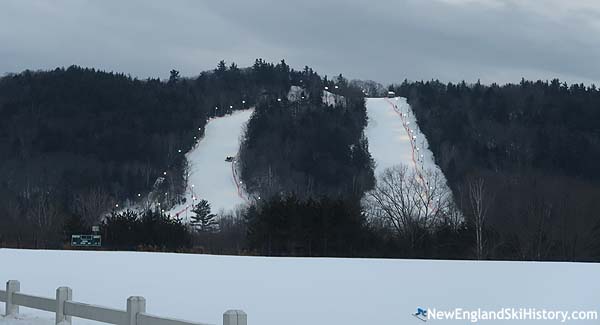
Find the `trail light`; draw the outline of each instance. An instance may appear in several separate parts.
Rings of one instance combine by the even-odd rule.
[[[334,88],[337,89],[338,89],[338,86],[336,84]]]
[[[330,89],[326,86],[323,88],[326,90]]]
[[[280,102],[282,101],[281,98],[278,98],[277,101]]]
[[[118,208],[120,206],[117,204],[115,204],[115,207]]]
[[[233,106],[231,105],[228,107],[231,109],[233,109]]]

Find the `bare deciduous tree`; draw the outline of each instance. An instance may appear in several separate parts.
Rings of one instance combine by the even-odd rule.
[[[107,192],[99,188],[95,188],[86,191],[75,193],[73,198],[72,207],[74,212],[81,216],[82,220],[86,226],[90,226],[99,221],[104,213],[110,210],[114,205],[114,198]]]
[[[486,190],[484,178],[478,177],[469,180],[467,184],[468,190],[468,202],[476,234],[476,255],[477,259],[482,259],[485,255],[485,244],[484,231],[486,224],[486,220],[491,200]]]
[[[56,200],[51,189],[47,188],[39,188],[27,202],[29,207],[26,211],[26,215],[28,223],[31,227],[31,231],[34,243],[34,247],[39,248],[45,248],[51,237],[57,234],[57,231],[62,223],[61,215],[60,215]]]
[[[417,241],[421,229],[431,229],[437,224],[448,221],[449,219],[444,220],[448,215],[448,211],[452,204],[451,195],[440,172],[436,171],[427,171],[422,176],[411,170],[406,166],[396,166],[385,170],[379,178],[375,187],[368,195],[368,200],[374,217],[382,220],[395,229],[399,236],[406,236],[413,247]]]

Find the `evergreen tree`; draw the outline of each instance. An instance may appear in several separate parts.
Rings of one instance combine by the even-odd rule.
[[[173,84],[178,82],[180,78],[180,72],[174,69],[170,71],[170,73],[169,84]]]
[[[214,71],[220,74],[222,74],[227,71],[227,67],[225,62],[226,61],[222,60],[218,63],[217,67],[218,68]]]
[[[216,230],[218,223],[216,220],[216,215],[211,213],[210,203],[206,200],[202,199],[199,203],[195,205],[192,211],[196,215],[191,217],[192,220],[191,223],[195,228],[197,230],[201,232],[212,232]]]

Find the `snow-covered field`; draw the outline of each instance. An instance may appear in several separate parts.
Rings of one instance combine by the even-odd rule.
[[[369,122],[365,132],[369,142],[369,150],[376,163],[375,176],[379,175],[384,170],[399,164],[404,164],[410,168],[417,169],[422,172],[426,170],[439,170],[435,163],[433,155],[429,149],[426,137],[419,130],[416,119],[405,98],[398,97],[394,98],[367,98],[366,103],[367,113]]]
[[[253,111],[251,108],[243,111],[236,111],[230,115],[212,119],[207,123],[204,136],[195,148],[186,155],[190,166],[190,173],[186,195],[186,203],[175,207],[170,212],[172,216],[179,212],[181,217],[187,218],[191,214],[190,203],[194,203],[194,198],[208,200],[213,212],[230,211],[239,205],[245,203],[243,193],[239,193],[232,167],[232,162],[225,162],[226,156],[236,156],[240,145],[240,139],[244,133],[245,126]]]
[[[444,309],[463,308],[496,309],[506,307],[566,310],[598,310],[600,303],[600,281],[596,281],[600,264],[568,263],[437,261],[417,260],[238,257],[156,253],[122,252],[43,251],[0,249],[0,282],[15,278],[21,281],[21,292],[51,297],[60,285],[71,286],[76,301],[124,309],[126,297],[139,294],[147,299],[147,312],[162,316],[216,324],[221,324],[222,313],[228,309],[241,309],[247,312],[249,325],[312,325],[418,324],[422,323],[411,315],[419,307]],[[23,321],[10,321],[0,318],[0,325],[52,325],[54,314],[22,308]],[[539,322],[490,321],[489,324],[551,324],[560,322]],[[429,320],[434,323],[465,324],[469,321]],[[597,324],[597,321],[577,321],[566,324]],[[92,322],[74,318],[74,324],[87,324]]]

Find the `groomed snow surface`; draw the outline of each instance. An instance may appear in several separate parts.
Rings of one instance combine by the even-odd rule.
[[[225,211],[230,212],[238,206],[245,203],[245,196],[238,190],[239,182],[234,175],[235,167],[232,162],[225,162],[227,156],[236,156],[238,152],[241,138],[244,134],[245,126],[253,112],[252,108],[247,110],[237,111],[229,115],[209,120],[206,126],[204,136],[195,148],[186,155],[190,166],[190,173],[187,190],[185,195],[186,203],[175,207],[170,211],[171,216],[178,213],[185,219],[192,215],[191,206],[195,198],[208,200],[213,212]]]
[[[156,315],[217,324],[222,324],[222,313],[228,309],[243,309],[248,315],[248,323],[255,325],[311,325],[422,324],[412,314],[419,307],[446,309],[461,308],[494,310],[505,307],[568,310],[597,310],[600,302],[600,264],[566,263],[442,261],[417,260],[242,257],[132,252],[47,251],[0,249],[0,283],[14,278],[21,281],[21,292],[53,298],[57,287],[65,285],[72,287],[74,301],[124,309],[127,296],[140,295],[146,298],[148,312]],[[53,325],[53,314],[21,307],[22,320],[0,319],[0,325]],[[558,324],[558,321],[488,321],[483,324]],[[429,320],[433,323],[467,324],[468,321]],[[91,324],[91,321],[74,318],[73,324]],[[594,324],[598,321],[573,321],[566,324]]]
[[[435,163],[434,157],[428,146],[427,138],[419,131],[416,119],[405,98],[398,97],[394,98],[366,98],[368,125],[365,132],[369,143],[369,150],[376,164],[375,169],[375,176],[379,175],[386,169],[401,164],[413,169],[417,169],[423,172],[427,170],[439,170]]]

